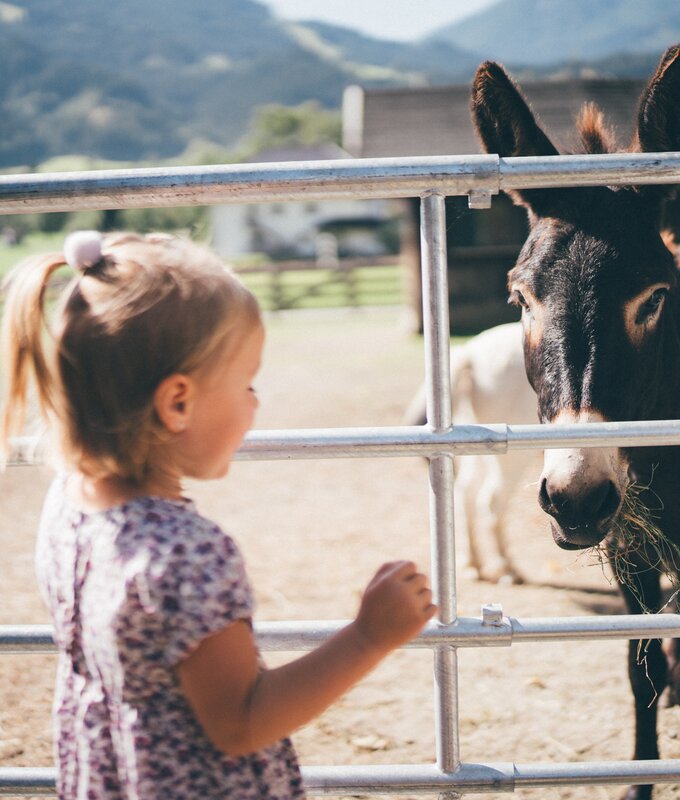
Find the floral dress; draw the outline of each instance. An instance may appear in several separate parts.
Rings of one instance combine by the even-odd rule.
[[[54,702],[54,715],[59,797],[65,800],[207,800],[229,798],[236,800],[287,800],[304,796],[297,758],[288,738],[250,755],[230,758],[212,745],[194,716],[180,688],[174,667],[192,652],[205,637],[239,619],[250,620],[253,612],[252,594],[237,545],[218,526],[199,515],[191,501],[141,497],[102,512],[83,513],[70,507],[64,497],[64,477],[54,481],[46,499],[38,537],[36,558],[39,584],[51,613],[60,654]]]

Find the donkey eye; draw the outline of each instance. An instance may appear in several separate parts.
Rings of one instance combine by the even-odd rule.
[[[669,290],[663,286],[655,290],[641,305],[638,310],[635,320],[636,324],[641,325],[650,322],[654,316],[658,314]]]
[[[513,289],[510,293],[508,300],[508,303],[512,305],[518,306],[524,309],[528,309],[529,306],[523,294],[517,289]]]

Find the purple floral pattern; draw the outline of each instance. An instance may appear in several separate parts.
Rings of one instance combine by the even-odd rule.
[[[199,515],[190,500],[175,501],[152,497],[139,498],[103,512],[84,514],[69,507],[64,498],[63,477],[53,483],[46,500],[38,538],[36,560],[39,584],[52,616],[60,654],[54,702],[54,715],[59,798],[71,800],[168,800],[257,799],[287,800],[304,796],[296,755],[288,738],[250,756],[231,758],[215,748],[207,738],[183,695],[173,667],[194,650],[203,638],[238,619],[251,620],[254,604],[240,552],[232,539],[213,523]]]

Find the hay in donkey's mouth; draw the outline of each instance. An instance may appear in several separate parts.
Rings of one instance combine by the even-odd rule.
[[[658,524],[658,513],[663,506],[657,495],[658,508],[651,508],[641,500],[640,495],[644,492],[650,493],[650,486],[631,483],[624,494],[621,510],[607,539],[588,551],[602,567],[609,566],[616,581],[627,588],[634,594],[645,613],[654,613],[662,610],[672,602],[680,592],[680,547],[670,540]],[[672,594],[662,609],[648,608],[640,595],[635,576],[648,571],[654,571],[666,576],[672,587]]]
[[[606,540],[584,552],[589,553],[602,568],[609,566],[617,583],[628,588],[635,597],[644,613],[659,613],[675,601],[680,593],[680,547],[670,540],[658,525],[658,513],[663,507],[659,497],[651,493],[650,486],[633,483],[628,486],[623,498],[621,510],[611,532]],[[634,577],[648,571],[654,571],[666,576],[672,587],[671,595],[664,605],[658,609],[647,607]],[[649,640],[639,640],[637,657],[640,664],[645,664]],[[639,498],[643,491],[650,493],[657,498],[658,507],[652,510]]]

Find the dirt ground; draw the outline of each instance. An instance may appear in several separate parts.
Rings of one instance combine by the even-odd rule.
[[[258,598],[258,620],[349,618],[355,611],[361,590],[380,562],[409,557],[428,569],[430,556],[425,466],[420,458],[235,463],[226,481],[188,487],[203,511],[230,530],[242,546]],[[626,673],[625,641],[517,645],[459,650],[461,755],[464,761],[536,762],[627,759],[632,751],[632,701]],[[257,387],[262,400],[258,428],[396,425],[423,374],[421,342],[407,333],[396,310],[363,310],[332,313],[279,315],[270,319],[265,364]],[[434,761],[434,724],[431,653],[419,650],[398,652],[333,708],[294,736],[303,764],[411,764]],[[506,522],[513,557],[526,582],[522,586],[482,584],[458,570],[458,614],[478,617],[482,602],[499,602],[509,617],[566,616],[621,612],[621,600],[600,569],[556,548],[534,500],[539,463],[534,457]],[[33,579],[34,531],[49,474],[45,468],[16,468],[0,477],[3,512],[0,530],[3,552],[0,568],[1,593],[0,624],[47,622]],[[52,764],[49,711],[55,658],[47,655],[7,655],[0,660],[0,766],[47,766]],[[621,787],[517,790],[514,795],[529,798],[616,798]],[[680,758],[680,708],[663,708],[660,715],[662,757]],[[668,785],[657,788],[657,799],[680,798],[680,788]],[[272,665],[291,655],[267,654]]]

